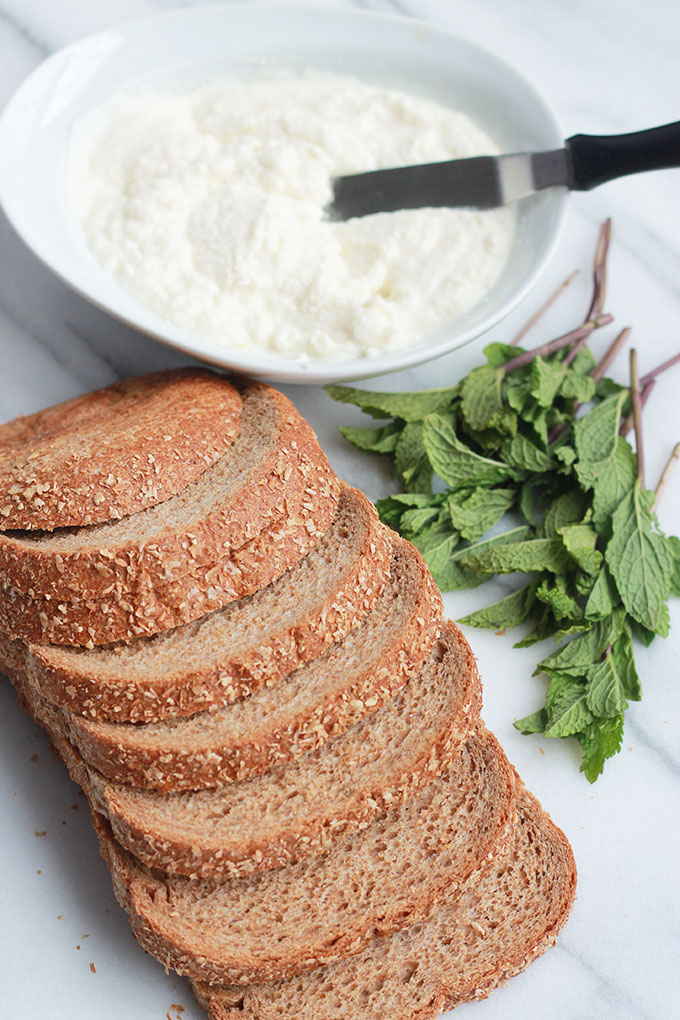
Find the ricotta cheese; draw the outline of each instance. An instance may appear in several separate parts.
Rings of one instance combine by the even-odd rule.
[[[511,210],[474,211],[429,208],[380,214],[336,224],[323,220],[323,207],[331,200],[331,176],[387,167],[498,152],[496,145],[465,115],[428,100],[343,77],[308,73],[297,76],[268,76],[249,81],[225,80],[181,93],[130,92],[117,95],[77,127],[72,140],[67,177],[70,205],[96,258],[130,292],[169,323],[231,351],[268,353],[302,361],[367,357],[415,345],[477,304],[498,279],[512,244],[514,220]]]

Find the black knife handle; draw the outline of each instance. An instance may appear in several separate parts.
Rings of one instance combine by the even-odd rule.
[[[568,139],[566,145],[571,155],[572,175],[570,186],[572,190],[589,190],[610,180],[636,173],[680,166],[680,121],[655,128],[621,135],[605,136],[575,135]]]

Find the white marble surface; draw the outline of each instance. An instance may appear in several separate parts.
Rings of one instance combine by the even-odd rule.
[[[580,873],[579,896],[570,921],[557,947],[484,1003],[462,1007],[457,1015],[482,1020],[662,1020],[678,1016],[680,957],[680,749],[680,605],[671,607],[674,629],[668,640],[636,651],[645,699],[628,711],[623,750],[593,788],[577,773],[577,751],[570,743],[520,737],[511,722],[541,704],[544,684],[530,676],[541,650],[511,650],[512,637],[470,632],[485,683],[485,716],[523,776],[573,841]],[[104,1016],[162,1020],[173,1002],[185,1006],[184,1020],[200,1017],[185,984],[165,973],[136,946],[114,898],[87,821],[84,802],[51,755],[42,734],[19,711],[8,683],[0,684],[0,856],[4,881],[0,886],[0,1020],[31,1020],[43,1016],[81,1020]],[[375,1],[356,5],[424,17],[482,43],[524,69],[556,106],[568,133],[624,131],[677,119],[680,112],[680,8],[671,0],[564,0]],[[608,305],[619,325],[632,324],[644,372],[680,347],[680,170],[620,181],[590,195],[574,197],[565,238],[541,286],[494,336],[506,340],[568,271],[579,265],[585,272],[536,335],[536,342],[576,322],[587,301],[587,272],[598,223],[609,213],[615,222]],[[0,418],[4,420],[129,374],[178,363],[183,359],[88,307],[34,260],[0,216]],[[0,104],[46,55],[72,40],[121,20],[178,5],[172,0],[0,0]],[[377,462],[345,448],[335,429],[352,414],[332,404],[319,388],[288,391],[316,428],[337,470],[376,498],[390,483]],[[680,431],[680,370],[661,379],[645,413],[649,478],[654,480]],[[481,343],[456,355],[386,380],[388,388],[439,385],[474,366]],[[667,530],[680,531],[680,471],[665,495],[660,517]],[[446,597],[447,610],[455,617],[498,596],[484,589]],[[593,342],[600,350],[613,333]]]

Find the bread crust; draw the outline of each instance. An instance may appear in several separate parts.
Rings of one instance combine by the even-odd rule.
[[[331,806],[321,780],[318,788],[307,791],[314,813],[307,820],[289,811],[272,832],[254,824],[248,834],[187,833],[170,821],[178,806],[175,799],[187,794],[161,794],[112,783],[87,765],[59,731],[59,718],[21,675],[10,676],[34,718],[52,734],[73,779],[82,786],[95,809],[107,818],[117,842],[148,866],[191,877],[226,875],[236,877],[281,867],[325,851],[338,836],[364,827],[381,812],[406,801],[443,771],[455,758],[478,719],[481,702],[481,685],[473,656],[460,630],[450,621],[445,624],[433,653],[435,663],[450,661],[439,656],[455,656],[458,674],[456,686],[447,697],[447,711],[436,718],[424,733],[415,728],[419,743],[393,766],[394,772],[360,782],[361,774],[352,772],[353,762],[348,759],[343,766],[356,780],[350,796]],[[159,797],[167,797],[168,824],[157,825],[149,819],[150,804],[160,805]],[[420,679],[414,676],[406,688],[411,717],[417,720]],[[209,811],[221,812],[221,790],[192,793],[195,798],[209,798]],[[308,769],[318,770],[317,755],[324,754],[333,741],[304,758]],[[444,672],[437,682],[449,689],[455,677]],[[292,766],[285,765],[266,774],[270,779]],[[371,727],[381,713],[377,711],[369,717]],[[429,659],[424,669],[435,668]]]
[[[287,500],[287,511],[243,546],[230,552],[218,561],[205,565],[168,583],[130,593],[114,588],[108,596],[70,601],[36,597],[7,588],[0,603],[0,628],[12,638],[25,642],[45,642],[90,648],[119,641],[127,642],[144,635],[154,635],[190,622],[268,585],[307,553],[326,531],[332,519],[339,495],[339,483],[325,464],[308,469],[306,486],[297,503],[292,493]]]
[[[311,427],[282,393],[260,382],[239,383],[242,393],[241,430],[232,449],[216,461],[200,480],[203,487],[210,490],[209,506],[184,521],[182,511],[185,492],[177,496],[178,512],[172,515],[173,502],[134,518],[139,529],[148,529],[143,538],[117,537],[123,525],[105,524],[77,533],[80,544],[60,542],[59,535],[33,537],[10,532],[0,533],[0,584],[37,601],[48,598],[58,604],[92,600],[125,598],[131,592],[153,592],[205,567],[209,568],[290,513],[302,509],[312,516],[318,489],[328,489],[333,473]],[[253,460],[244,477],[239,476],[239,457],[248,422],[264,412],[272,419],[271,440],[261,457]],[[223,495],[225,482],[235,478],[227,497]]]
[[[9,640],[0,633],[0,664],[9,671],[26,673],[45,699],[88,718],[137,723],[186,716],[238,700],[294,671],[298,667],[324,653],[331,644],[341,640],[372,608],[381,593],[389,573],[392,545],[389,531],[379,521],[374,508],[360,491],[343,486],[338,513],[347,506],[356,521],[362,521],[363,534],[350,569],[337,577],[337,584],[328,597],[303,610],[293,624],[258,634],[244,647],[234,649],[223,639],[220,655],[188,667],[179,652],[173,649],[176,641],[184,641],[182,629],[159,641],[143,637],[133,640],[129,650],[169,646],[173,664],[149,669],[140,677],[131,678],[124,658],[106,671],[96,662],[106,650],[76,651],[72,649]],[[283,576],[255,597],[269,616],[276,611],[279,588],[288,580]],[[240,609],[237,601],[224,611],[230,621]],[[194,625],[185,628],[190,635]]]
[[[123,517],[170,498],[195,480],[223,454],[239,430],[241,403],[240,393],[223,377],[207,369],[183,368],[133,377],[0,426],[0,529],[46,529],[97,524]]]
[[[249,777],[318,747],[388,701],[423,665],[441,629],[442,599],[420,554],[414,547],[395,536],[391,575],[400,570],[405,588],[413,597],[406,616],[384,646],[377,645],[376,654],[353,667],[333,661],[337,645],[310,666],[320,676],[325,670],[342,671],[342,686],[334,685],[323,694],[315,692],[313,703],[307,698],[290,710],[288,715],[266,713],[263,719],[246,727],[246,733],[235,734],[227,729],[222,741],[217,740],[204,713],[192,720],[192,730],[203,719],[207,740],[197,747],[184,737],[181,722],[168,729],[165,742],[150,748],[137,742],[141,726],[115,723],[100,725],[62,709],[62,730],[87,763],[113,781],[161,791],[205,789]]]
[[[125,886],[124,901],[135,935],[145,950],[181,975],[213,984],[237,984],[285,979],[360,953],[375,936],[385,937],[426,919],[444,895],[451,901],[460,889],[481,877],[509,841],[515,814],[515,775],[496,739],[482,727],[467,742],[456,764],[407,804],[392,809],[362,832],[336,842],[323,856],[286,870],[283,881],[278,873],[240,881],[193,881],[151,872],[118,847],[107,824],[95,813],[94,822],[102,853],[115,877],[115,887]],[[288,918],[290,898],[304,906],[304,923],[297,914]],[[230,932],[231,922],[249,917],[245,931]],[[212,926],[195,923],[194,912],[203,919],[205,910],[214,918]],[[269,915],[281,915],[274,932],[267,930]],[[342,911],[336,901],[344,896],[352,902]]]

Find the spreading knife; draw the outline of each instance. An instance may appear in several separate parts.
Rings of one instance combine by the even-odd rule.
[[[475,157],[372,171],[333,178],[333,199],[324,212],[330,220],[345,220],[381,212],[428,207],[463,207],[477,209],[489,209],[509,204],[548,188],[560,187],[578,191],[589,190],[607,181],[631,174],[680,166],[680,121],[656,128],[625,134],[609,136],[575,135],[566,140],[564,147],[556,150]]]

